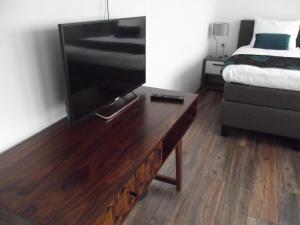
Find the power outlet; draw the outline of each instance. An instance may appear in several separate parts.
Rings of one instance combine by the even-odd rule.
[[[222,43],[221,46],[223,50],[223,56],[221,57],[226,58],[229,56],[225,53],[225,47],[226,47],[225,43]]]

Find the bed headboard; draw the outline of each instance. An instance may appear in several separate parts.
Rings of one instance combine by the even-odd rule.
[[[238,48],[247,45],[249,45],[253,36],[253,34],[255,22],[254,20],[242,20],[240,26],[239,36],[238,41]],[[299,32],[297,40],[297,46],[300,47],[300,29]]]

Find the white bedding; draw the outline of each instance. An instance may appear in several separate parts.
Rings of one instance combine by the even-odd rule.
[[[231,82],[238,83],[255,86],[273,88],[279,89],[296,91],[300,91],[300,71],[272,68],[261,68],[253,66],[247,65],[230,65],[225,68],[223,72],[223,77],[226,82]],[[233,55],[242,54],[267,55],[271,56],[294,57],[300,58],[300,49],[286,50],[269,50],[254,48],[247,46],[238,49]]]

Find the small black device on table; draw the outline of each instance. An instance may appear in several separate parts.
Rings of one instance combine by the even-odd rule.
[[[182,96],[173,95],[157,94],[152,94],[151,97],[151,101],[159,101],[166,102],[183,103],[184,101],[184,97]]]

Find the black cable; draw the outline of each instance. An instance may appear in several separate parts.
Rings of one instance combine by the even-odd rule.
[[[106,18],[107,12],[106,2],[105,1],[104,10],[104,20]]]

